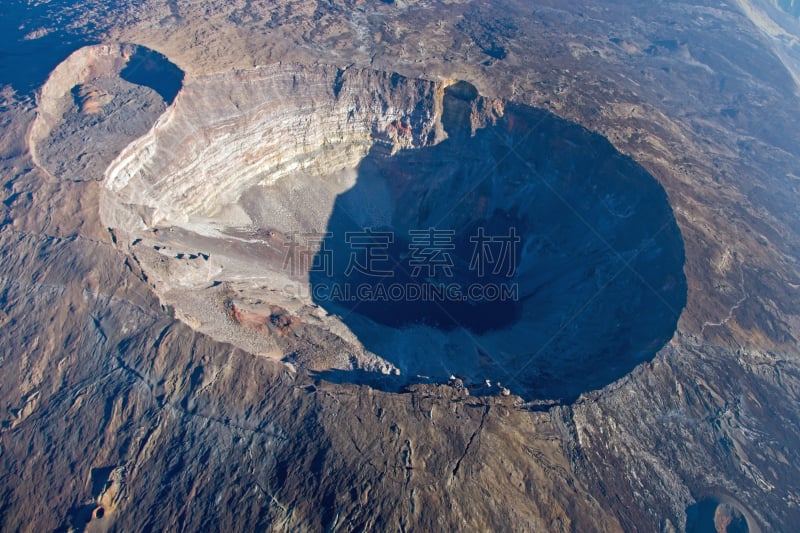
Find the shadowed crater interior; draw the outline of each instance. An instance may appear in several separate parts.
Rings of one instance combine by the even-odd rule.
[[[377,144],[360,163],[356,185],[337,197],[323,243],[309,271],[314,301],[342,318],[368,349],[393,362],[407,377],[445,379],[452,374],[473,383],[485,379],[502,384],[523,397],[572,400],[582,392],[608,385],[651,357],[671,338],[686,297],[683,244],[664,190],[639,164],[617,152],[606,139],[542,110],[509,103],[494,124],[475,129],[470,121],[481,102],[475,88],[463,82],[446,89],[442,122],[449,138],[435,145],[391,154]],[[348,379],[338,372],[331,379]]]
[[[718,494],[701,500],[687,508],[687,519],[686,532],[691,533],[747,533],[751,530],[749,521],[751,517],[750,512],[743,507],[736,501],[726,495]]]
[[[152,50],[142,47],[137,47],[125,66],[120,72],[120,76],[123,80],[152,89],[164,100],[167,105],[171,105],[183,84],[184,73],[161,54]]]

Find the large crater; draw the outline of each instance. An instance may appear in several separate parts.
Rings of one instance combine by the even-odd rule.
[[[663,190],[646,171],[599,136],[542,110],[480,96],[469,83],[442,83],[365,70],[277,65],[257,70],[190,80],[151,131],[127,147],[108,167],[101,214],[120,244],[133,254],[159,294],[191,326],[253,352],[289,360],[333,380],[366,380],[375,386],[393,387],[419,380],[446,381],[453,375],[484,391],[499,390],[498,383],[527,399],[571,399],[616,380],[652,357],[672,336],[686,297],[682,240]]]

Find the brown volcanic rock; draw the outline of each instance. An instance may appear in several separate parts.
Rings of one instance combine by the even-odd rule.
[[[454,30],[471,6],[454,5],[434,18],[428,3],[397,2],[348,11],[321,8],[318,22],[312,23],[317,2],[290,2],[282,5],[217,3],[190,10],[180,3],[155,2],[123,12],[115,34],[131,35],[169,54],[178,64],[206,71],[268,63],[279,57],[316,56],[420,75],[420,70],[474,80],[483,93],[544,104],[606,136],[648,168],[667,190],[686,244],[689,299],[674,340],[653,360],[618,382],[569,406],[534,414],[494,400],[465,400],[445,387],[422,386],[407,394],[382,393],[363,386],[320,382],[214,341],[173,320],[148,288],[137,265],[115,249],[97,216],[99,184],[55,182],[33,165],[22,140],[34,116],[23,100],[6,99],[2,110],[3,258],[0,270],[3,351],[0,396],[7,409],[0,434],[4,530],[42,530],[75,523],[97,506],[93,472],[104,469],[122,472],[117,506],[108,516],[117,530],[299,528],[466,529],[682,530],[695,502],[732,493],[751,530],[790,530],[798,521],[798,357],[796,165],[798,105],[792,80],[740,12],[718,4],[640,4],[632,23],[628,4],[499,4],[521,28],[514,38],[496,37],[509,55],[489,65],[473,41]],[[226,20],[235,13],[248,13],[239,27]],[[91,12],[94,4],[72,3]]]
[[[604,529],[618,528],[571,477],[546,414],[531,414],[493,400],[453,399],[450,387],[422,388],[411,394],[385,395],[365,387],[329,385],[295,375],[276,363],[219,345],[160,314],[159,307],[124,296],[95,293],[74,277],[55,272],[38,282],[25,278],[6,288],[6,307],[12,311],[13,327],[4,329],[2,341],[8,346],[36,335],[38,324],[20,321],[20,313],[39,316],[53,328],[35,344],[65,343],[63,357],[37,359],[37,366],[15,365],[22,390],[34,386],[46,399],[20,425],[4,430],[3,463],[7,472],[33,467],[35,487],[21,481],[7,484],[9,504],[47,497],[50,504],[34,523],[54,528],[63,520],[76,523],[92,498],[89,474],[98,469],[125,468],[116,508],[102,518],[125,530],[138,527],[250,529],[271,524],[320,530],[337,519],[350,527],[394,527],[430,505],[443,510],[423,519],[429,527],[459,523],[475,528],[527,524],[530,529],[550,528],[554,523]],[[81,258],[91,253],[92,265],[122,265],[123,259],[106,244],[52,240],[48,243],[6,234],[4,245],[11,246],[23,261],[25,249],[71,266],[71,274],[88,273]],[[59,453],[55,462],[47,455],[23,456],[28,446],[39,446],[44,438]],[[484,499],[481,487],[496,485],[504,489],[503,503]],[[6,527],[19,528],[27,521],[22,514],[6,515]],[[123,270],[116,285],[140,285],[131,273]],[[86,334],[64,340],[57,332],[83,327]],[[498,446],[513,444],[514,455],[497,454]],[[77,501],[54,494],[86,494]],[[213,515],[193,509],[216,505]],[[73,420],[69,427],[55,422],[66,417]],[[577,504],[587,510],[567,516]],[[513,513],[505,505],[517,500]],[[136,323],[137,333],[124,332]]]

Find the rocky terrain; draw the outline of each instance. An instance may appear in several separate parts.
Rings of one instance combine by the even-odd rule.
[[[440,2],[153,2],[129,4],[91,2],[7,3],[2,48],[2,262],[0,266],[0,396],[4,405],[0,443],[3,530],[291,530],[470,530],[791,531],[800,520],[798,333],[800,310],[798,187],[798,88],[786,39],[769,33],[761,4],[670,3]],[[648,213],[675,221],[684,253],[675,257],[686,282],[686,301],[642,363],[576,391],[578,397],[552,404],[554,396],[465,389],[463,380],[376,384],[373,377],[403,364],[360,340],[358,328],[319,309],[316,323],[305,302],[277,307],[272,299],[236,296],[230,282],[252,283],[241,246],[221,247],[220,241],[252,238],[242,228],[329,223],[322,204],[335,213],[364,176],[355,166],[367,156],[388,185],[402,157],[423,155],[454,141],[436,106],[453,80],[466,80],[489,102],[502,102],[503,114],[463,130],[471,142],[506,121],[513,106],[542,113],[568,128],[609,139],[609,159],[628,163],[654,192],[618,196],[647,199]],[[156,52],[186,73],[179,96],[125,70],[125,45],[111,44],[110,60],[94,59],[98,72],[55,69],[60,62],[102,50],[78,48],[91,43],[134,43]],[[269,176],[306,180],[299,196],[315,206],[270,219],[263,205],[298,206]],[[235,183],[227,183],[231,150],[205,160],[199,151],[242,132]],[[372,101],[377,94],[390,106],[343,123],[337,108]],[[205,328],[212,301],[227,301],[229,332]],[[285,73],[293,72],[320,97],[290,98]],[[115,122],[124,101],[153,113],[131,113],[142,122]],[[361,361],[342,358],[357,340],[366,346]],[[566,348],[596,339],[577,328]],[[75,143],[85,143],[88,160],[68,158]],[[251,146],[243,142],[266,128],[276,133]],[[261,83],[276,92],[255,98],[247,90]],[[192,163],[213,169],[197,182]],[[634,307],[633,316],[654,316],[654,307]],[[327,190],[312,186],[324,177],[339,184]],[[188,151],[168,150],[185,138],[193,140]],[[306,131],[305,143],[277,141]],[[218,126],[213,136],[191,126]],[[226,134],[224,116],[236,119]],[[276,153],[294,163],[280,166]]]

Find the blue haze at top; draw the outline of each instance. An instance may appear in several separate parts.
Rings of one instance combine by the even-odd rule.
[[[43,84],[50,72],[61,62],[78,48],[96,42],[91,36],[97,28],[94,23],[86,21],[79,30],[65,30],[61,28],[70,27],[70,17],[76,17],[78,12],[68,9],[74,2],[59,0],[39,5],[29,5],[25,0],[1,0],[0,5],[0,86],[11,85],[19,93],[28,95]],[[24,37],[31,32],[41,28],[49,28],[51,32],[39,38],[26,40]]]

